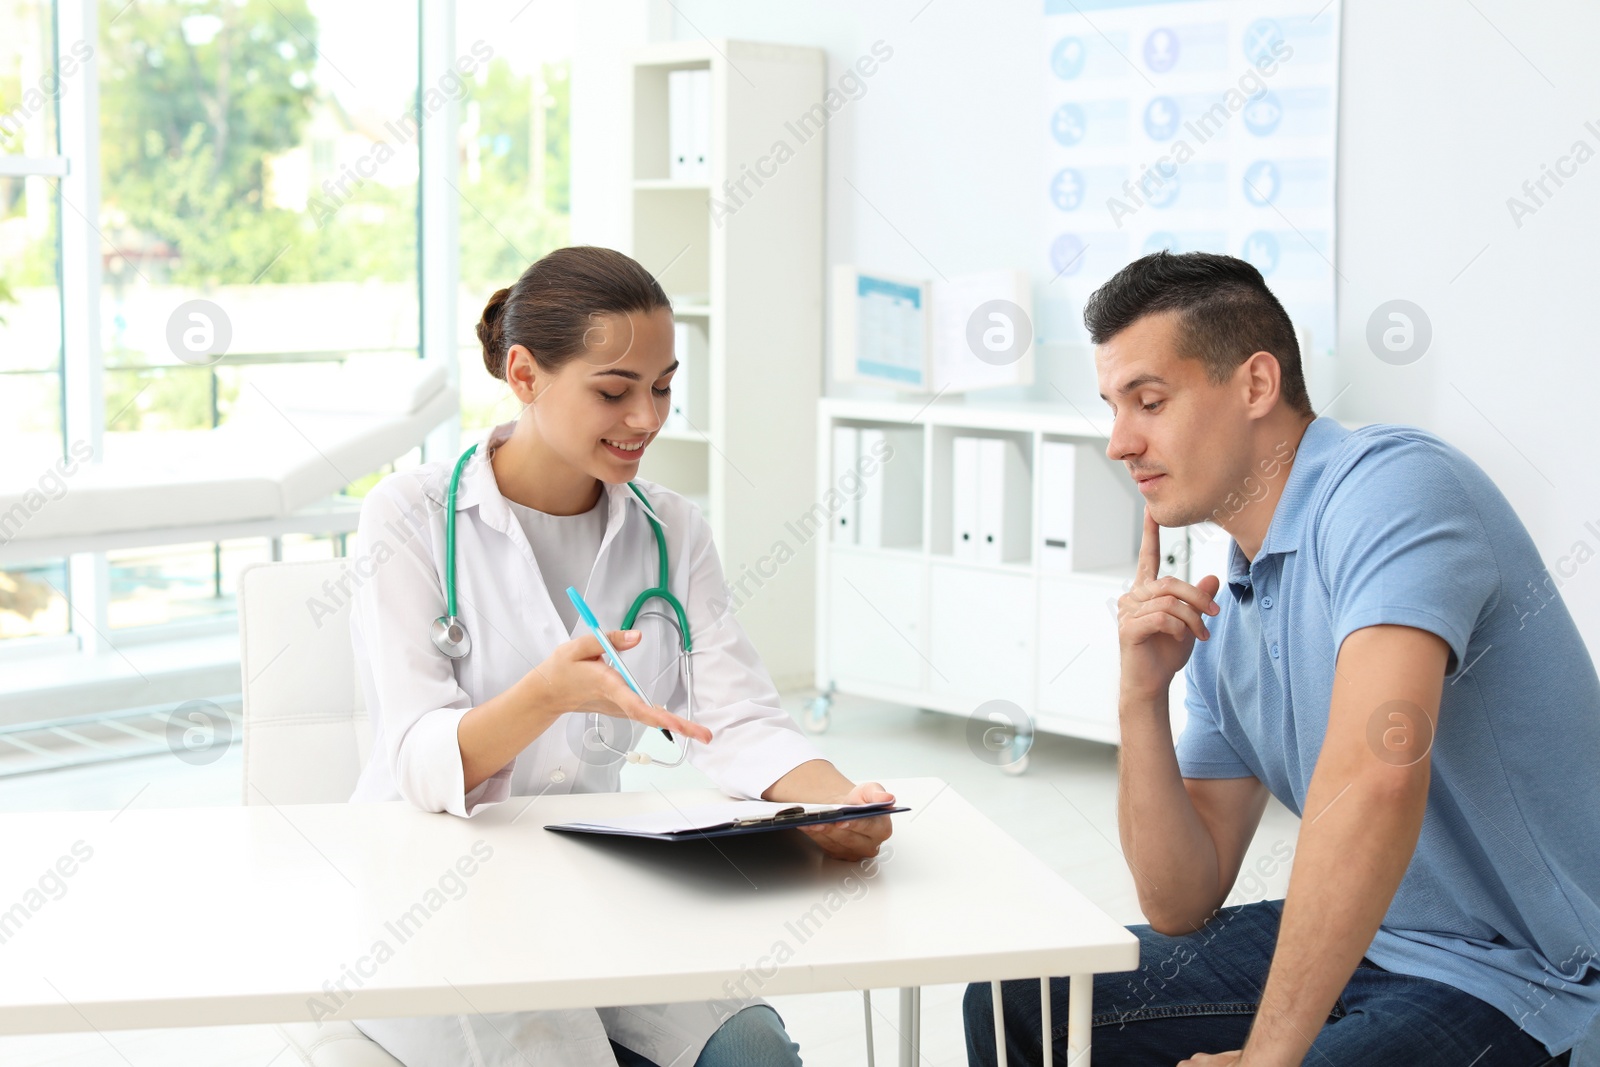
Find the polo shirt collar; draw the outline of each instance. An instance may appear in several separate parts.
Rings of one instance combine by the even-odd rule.
[[[1237,599],[1242,599],[1251,587],[1252,579],[1250,571],[1251,563],[1244,555],[1236,540],[1229,538],[1229,557],[1227,583]]]
[[[1298,547],[1308,511],[1324,471],[1351,432],[1329,416],[1315,418],[1306,428],[1293,458],[1293,465],[1276,507],[1258,558],[1270,554],[1292,552]]]

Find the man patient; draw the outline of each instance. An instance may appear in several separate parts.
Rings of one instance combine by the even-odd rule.
[[[1141,942],[1138,970],[1097,976],[1092,994],[1094,1065],[1509,1067],[1600,1063],[1600,847],[1600,686],[1591,657],[1528,532],[1496,485],[1465,455],[1433,434],[1397,424],[1348,429],[1311,409],[1292,323],[1255,268],[1231,256],[1158,252],[1129,264],[1093,295],[1084,308],[1100,390],[1114,417],[1107,455],[1123,463],[1146,501],[1143,548],[1132,588],[1119,600],[1119,834],[1147,924],[1130,928]],[[1270,794],[1301,818],[1286,899],[1225,906]],[[1227,573],[1186,582],[1158,575],[1157,530],[1210,520],[1231,536]],[[1041,1062],[1039,983],[1003,983],[1009,1063]],[[965,1007],[969,1063],[996,1062],[991,990],[970,986]],[[1051,979],[1056,1063],[1066,1063],[1067,978]],[[1186,726],[1175,743],[1169,723],[1168,685],[1185,669]]]

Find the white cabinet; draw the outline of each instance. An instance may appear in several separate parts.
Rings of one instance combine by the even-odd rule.
[[[885,510],[879,521],[898,530],[893,547],[817,536],[816,685],[826,694],[841,691],[967,717],[992,699],[1015,702],[1038,730],[1112,743],[1118,740],[1117,698],[1120,667],[1115,605],[1134,577],[1143,513],[1142,499],[1121,464],[1106,458],[1106,438],[1069,405],[824,399],[818,404],[815,529],[860,512],[856,499],[872,476],[860,440],[893,440],[895,492],[872,505]],[[965,443],[1004,449],[1000,499],[983,502],[978,449]],[[1162,573],[1188,574],[1189,530],[1162,530]],[[983,516],[1000,523],[994,541],[1011,547],[986,560],[964,542],[981,534]],[[1174,722],[1182,727],[1182,674],[1173,684]]]
[[[848,688],[853,682],[919,692],[923,687],[927,652],[922,626],[925,613],[925,566],[921,558],[866,552],[836,546],[829,554],[829,622],[826,659],[839,685]]]
[[[1044,575],[1039,584],[1038,717],[1043,724],[1059,727],[1059,731],[1111,741],[1117,738],[1116,704],[1119,678],[1119,653],[1116,626],[1116,601],[1123,593],[1123,583],[1108,578]]]
[[[760,593],[739,599],[738,616],[780,688],[803,686],[815,672],[813,555],[806,536],[794,534],[815,503],[814,403],[822,391],[825,155],[822,132],[755,188],[741,176],[770,154],[775,136],[826,93],[827,56],[822,49],[733,40],[653,42],[634,53],[626,68],[632,84],[627,112],[614,118],[628,129],[627,193],[616,206],[624,221],[627,251],[658,279],[687,330],[688,358],[677,382],[678,407],[641,462],[640,474],[696,500],[709,521],[729,584]]]
[[[996,573],[967,565],[937,563],[930,564],[930,597],[929,688],[969,711],[989,700],[1006,699],[1028,710],[1033,700],[1034,626],[1034,583],[1025,575]]]

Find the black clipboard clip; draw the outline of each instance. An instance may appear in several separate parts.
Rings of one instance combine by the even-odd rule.
[[[801,805],[794,805],[774,813],[770,816],[739,819],[734,819],[730,825],[735,828],[778,826],[807,818],[806,809]]]

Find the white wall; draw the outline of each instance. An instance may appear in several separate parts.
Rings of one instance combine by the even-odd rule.
[[[1344,0],[1339,144],[1337,261],[1340,339],[1335,364],[1310,366],[1314,400],[1342,419],[1406,422],[1438,432],[1482,464],[1524,518],[1553,572],[1565,563],[1562,591],[1592,648],[1600,651],[1600,562],[1571,565],[1577,541],[1600,557],[1600,452],[1589,440],[1600,419],[1595,330],[1600,299],[1600,155],[1590,160],[1518,228],[1505,203],[1582,138],[1600,154],[1600,69],[1591,56],[1600,35],[1600,6],[1541,0],[1519,5],[1503,0]],[[604,74],[623,39],[729,37],[819,45],[830,54],[830,82],[881,39],[894,53],[829,125],[827,257],[924,277],[1037,262],[1044,48],[1044,0],[939,0],[760,2],[734,0],[606,0],[583,4],[574,78],[574,232],[581,240],[611,240],[620,169]],[[1417,302],[1432,320],[1431,350],[1410,367],[1385,365],[1366,348],[1366,323],[1374,307],[1395,297]],[[1037,396],[1054,397],[1051,381],[1093,415],[1099,405],[1086,352],[1053,345],[1039,353]]]

